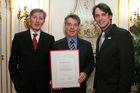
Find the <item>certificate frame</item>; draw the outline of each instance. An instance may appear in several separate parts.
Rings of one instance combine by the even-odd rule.
[[[79,49],[75,50],[51,50],[50,53],[50,58],[51,74],[51,85],[52,89],[57,88],[77,88],[81,87],[80,82],[79,84],[78,80],[80,73],[80,62]]]

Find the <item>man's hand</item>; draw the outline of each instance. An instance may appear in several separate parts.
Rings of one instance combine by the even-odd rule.
[[[81,72],[79,77],[78,82],[81,83],[86,79],[87,75],[85,72]]]

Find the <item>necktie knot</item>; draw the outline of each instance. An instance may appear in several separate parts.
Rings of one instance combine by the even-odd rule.
[[[74,42],[74,40],[72,38],[70,42],[72,45]]]
[[[33,41],[34,50],[38,49],[37,48],[37,38],[36,40],[37,33],[34,33],[33,36],[34,36],[32,41]]]
[[[35,37],[39,34],[36,33],[34,33],[33,36]]]
[[[72,40],[71,38],[70,45],[70,49],[73,49],[71,50],[75,49],[74,42],[73,38]]]

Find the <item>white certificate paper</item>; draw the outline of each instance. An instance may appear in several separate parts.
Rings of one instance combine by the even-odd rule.
[[[69,88],[80,87],[80,84],[78,83],[79,73],[80,72],[79,65],[79,50],[53,50],[54,51],[50,51],[51,65],[51,74],[52,84],[52,88]]]

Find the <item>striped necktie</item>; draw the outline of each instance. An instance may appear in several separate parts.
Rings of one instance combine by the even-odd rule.
[[[37,48],[37,39],[36,38],[37,34],[35,34],[37,33],[33,34],[33,41],[32,39],[33,42],[34,50],[38,49]]]
[[[70,44],[70,48],[71,50],[75,49],[74,42],[73,38],[72,40],[71,38]]]

